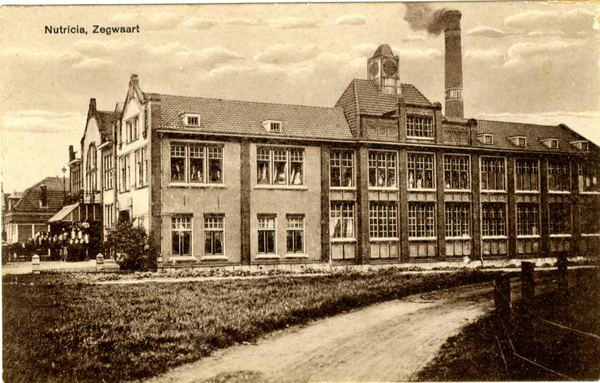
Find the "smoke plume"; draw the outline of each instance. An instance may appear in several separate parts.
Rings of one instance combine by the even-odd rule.
[[[444,29],[442,18],[446,11],[449,11],[445,8],[437,9],[432,9],[427,3],[405,3],[407,9],[404,18],[409,24],[411,29],[414,31],[419,31],[424,30],[431,34],[436,36],[440,34]]]

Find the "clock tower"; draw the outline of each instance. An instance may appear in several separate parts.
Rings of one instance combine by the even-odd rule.
[[[368,79],[375,81],[378,88],[382,93],[400,95],[401,91],[399,71],[399,56],[394,56],[391,48],[386,44],[379,46],[372,57],[368,61],[367,69],[368,73]]]

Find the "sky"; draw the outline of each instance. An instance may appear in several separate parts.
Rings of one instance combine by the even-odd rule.
[[[388,44],[399,58],[401,82],[415,85],[431,102],[444,102],[444,36],[430,34],[417,23],[405,21],[408,8],[425,16],[440,8],[461,10],[465,117],[472,118],[546,124],[563,123],[600,145],[600,4],[520,2],[419,3],[420,9],[405,3],[355,3],[166,5],[124,6],[50,6],[4,7],[0,10],[1,74],[0,122],[1,126],[1,171],[3,192],[22,191],[47,176],[62,176],[61,169],[68,163],[68,145],[74,145],[79,152],[90,98],[96,98],[98,109],[110,111],[125,100],[130,74],[137,73],[143,92],[305,105],[333,106],[353,78],[366,78],[366,62],[380,44]],[[94,26],[139,26],[139,34],[93,34]],[[47,34],[45,26],[84,28],[88,33]]]

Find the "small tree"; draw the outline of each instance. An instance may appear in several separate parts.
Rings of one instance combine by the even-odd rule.
[[[106,244],[106,249],[111,250],[116,256],[116,261],[123,270],[136,270],[141,271],[157,269],[157,256],[158,252],[151,238],[142,227],[134,227],[130,220],[120,220],[113,228],[108,230]]]

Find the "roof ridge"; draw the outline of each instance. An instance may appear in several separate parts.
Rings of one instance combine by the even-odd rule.
[[[342,110],[342,108],[334,106],[333,107],[327,106],[316,106],[296,104],[276,103],[272,102],[250,101],[230,99],[224,99],[211,97],[189,96],[175,95],[169,94],[155,93],[151,93],[156,95],[178,98],[183,98],[201,100],[205,100],[220,101],[241,103],[248,104],[272,105],[283,106],[288,106],[306,108],[328,109],[331,110]]]
[[[551,124],[543,124],[533,123],[519,122],[509,121],[493,120],[485,119],[473,118],[477,121],[496,122],[513,124],[526,125],[531,125],[543,127],[560,127],[561,124],[549,125]]]

